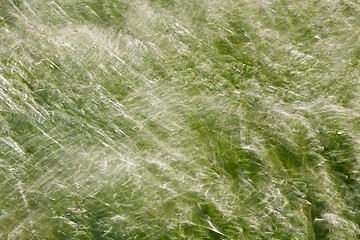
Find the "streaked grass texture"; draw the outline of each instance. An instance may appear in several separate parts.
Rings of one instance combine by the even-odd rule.
[[[312,239],[356,239],[360,237],[360,180],[359,176],[360,138],[360,41],[360,4],[354,0],[287,1],[283,0],[131,0],[0,0],[0,239]]]

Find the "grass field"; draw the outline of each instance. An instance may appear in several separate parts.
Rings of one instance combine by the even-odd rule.
[[[268,239],[318,239],[351,240],[360,238],[360,65],[360,3],[354,0],[222,0],[0,0],[0,239]]]

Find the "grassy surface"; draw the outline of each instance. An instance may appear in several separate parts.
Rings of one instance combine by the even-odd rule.
[[[359,60],[360,4],[353,0],[328,1],[242,0],[197,0],[0,0],[0,239],[356,239],[360,237],[360,180],[359,176],[360,124]]]

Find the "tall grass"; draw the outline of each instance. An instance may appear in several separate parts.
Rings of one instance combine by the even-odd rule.
[[[328,1],[240,0],[194,0],[0,0],[0,239],[11,239],[356,239],[360,237],[360,186],[359,165],[360,121],[359,62],[360,4],[352,0]]]

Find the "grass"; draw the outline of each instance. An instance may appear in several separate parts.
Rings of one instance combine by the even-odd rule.
[[[359,174],[360,111],[359,107],[360,5],[352,0],[324,1],[243,0],[239,1],[127,0],[0,0],[0,238],[5,239],[356,239],[360,237]]]

